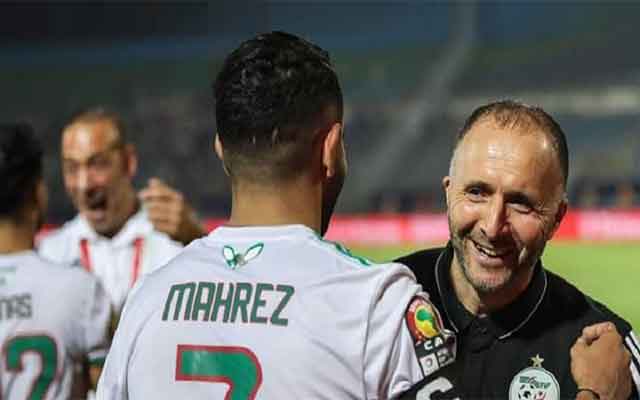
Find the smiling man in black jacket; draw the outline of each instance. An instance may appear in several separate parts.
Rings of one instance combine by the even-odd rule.
[[[455,331],[458,339],[457,361],[433,382],[426,382],[421,389],[422,398],[507,399],[546,399],[573,398],[580,389],[587,389],[596,398],[612,398],[611,388],[578,388],[571,376],[570,348],[585,326],[600,321],[610,321],[615,324],[632,356],[629,370],[634,386],[632,397],[637,399],[640,388],[640,350],[638,341],[629,324],[558,276],[544,269],[540,259],[546,244],[556,231],[567,210],[566,187],[568,172],[568,153],[565,135],[554,119],[541,109],[510,101],[500,101],[480,107],[469,117],[460,133],[451,159],[449,175],[443,179],[451,239],[446,247],[418,252],[397,260],[411,268],[437,308],[441,310],[444,327]]]

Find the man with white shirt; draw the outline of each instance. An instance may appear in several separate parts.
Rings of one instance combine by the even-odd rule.
[[[118,115],[102,108],[95,108],[76,114],[64,127],[62,137],[62,164],[65,187],[78,212],[77,216],[57,231],[45,237],[39,245],[41,255],[55,261],[80,265],[100,278],[111,300],[115,311],[119,313],[130,289],[141,275],[167,262],[181,250],[181,245],[155,229],[146,209],[157,209],[154,199],[139,201],[132,182],[137,168],[137,155],[134,147],[128,140],[125,126]],[[184,218],[183,224],[194,226],[199,224],[195,219]],[[158,190],[158,182],[153,182],[147,192]]]
[[[232,183],[232,211],[228,224],[195,241],[165,266],[147,275],[127,301],[97,392],[98,399],[312,399],[380,399],[396,396],[455,358],[455,338],[440,329],[439,317],[406,268],[400,264],[376,265],[350,254],[343,246],[322,240],[347,171],[342,135],[342,93],[327,52],[297,37],[275,31],[245,42],[227,58],[215,84],[217,129],[216,150]],[[438,341],[439,360],[424,352],[421,343],[426,336]]]
[[[96,278],[80,269],[52,263],[37,255],[34,250],[34,237],[44,219],[47,201],[46,187],[42,178],[42,150],[30,127],[23,125],[4,125],[0,126],[0,350],[0,399],[56,399],[65,400],[71,398],[74,381],[74,362],[80,362],[87,367],[86,373],[95,386],[109,345],[108,329],[110,317],[110,302]]]

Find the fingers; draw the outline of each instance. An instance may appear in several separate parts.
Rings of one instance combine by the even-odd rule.
[[[583,329],[581,337],[589,344],[596,340],[603,335],[608,332],[617,332],[614,324],[610,322],[601,322],[588,326]]]
[[[193,240],[207,234],[190,205],[188,203],[182,193],[174,189],[166,184],[161,180],[157,178],[151,178],[145,188],[139,192],[138,196],[147,212],[149,219],[156,230],[166,233],[173,239],[186,245]]]
[[[585,328],[570,350],[571,358],[571,370],[574,380],[579,387],[588,387],[599,393],[603,399],[626,399],[630,393],[629,372],[630,354],[625,348],[621,337],[613,324],[597,324]]]
[[[151,201],[145,204],[145,208],[149,219],[156,228],[164,232],[168,232],[166,230],[161,228],[167,227],[171,232],[176,231],[182,220],[181,215],[182,209],[179,204],[154,201]]]
[[[152,201],[182,201],[182,195],[158,178],[153,177],[149,179],[146,187],[140,191],[138,195],[140,200],[146,203]]]

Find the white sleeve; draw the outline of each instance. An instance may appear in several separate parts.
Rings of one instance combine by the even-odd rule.
[[[629,333],[625,336],[624,341],[626,346],[629,350],[631,354],[631,362],[630,364],[631,374],[637,397],[640,397],[640,342],[637,337],[633,331],[629,331]]]
[[[422,292],[421,286],[416,283],[413,275],[406,267],[396,264],[383,267],[385,272],[377,287],[370,309],[364,358],[364,376],[367,398],[373,399],[392,398],[403,393],[439,368],[438,363],[429,368],[425,367],[424,358],[435,357],[435,354],[421,354],[424,336],[421,336],[422,325],[416,332],[416,326],[408,320],[414,317],[418,309],[434,313],[438,322],[433,325],[436,334],[442,333],[437,330],[442,327],[439,315],[428,300],[428,296]],[[444,343],[437,350],[450,352],[450,356],[455,358],[455,349],[445,349]],[[454,360],[444,360],[441,366],[446,365]]]
[[[84,320],[84,349],[90,364],[103,365],[109,346],[109,330],[112,314],[111,303],[99,281],[94,277],[87,274],[87,276],[90,280],[89,291],[89,298],[87,302],[86,317]]]

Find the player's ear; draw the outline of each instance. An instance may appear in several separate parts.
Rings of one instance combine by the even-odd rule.
[[[134,177],[137,171],[138,161],[137,152],[135,146],[131,144],[126,144],[124,147],[124,157],[125,167],[127,174],[130,178]]]
[[[48,204],[48,190],[45,182],[43,178],[40,178],[36,185],[36,200],[38,207],[42,212],[46,212]]]
[[[344,162],[344,151],[342,133],[342,124],[336,121],[331,127],[324,138],[323,144],[322,161],[326,171],[326,178],[332,178],[337,174]]]
[[[218,133],[216,132],[214,140],[214,150],[216,154],[222,163],[222,166],[225,173],[228,177],[230,175],[224,159],[224,152],[222,144]]]
[[[48,189],[45,180],[42,178],[40,178],[37,183],[35,189],[35,194],[36,210],[37,214],[35,218],[36,218],[36,223],[39,229],[44,223],[46,218],[48,203]]]

